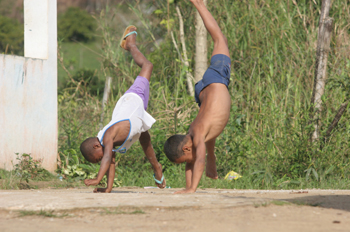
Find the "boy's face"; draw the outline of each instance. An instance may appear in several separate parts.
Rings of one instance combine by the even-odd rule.
[[[192,153],[187,155],[186,154],[177,159],[174,163],[179,164],[184,162],[188,163],[192,163],[194,161]]]
[[[179,164],[184,162],[189,163],[193,163],[195,161],[195,157],[196,155],[192,146],[193,145],[192,140],[193,139],[189,139],[187,143],[183,146],[182,151],[183,151],[183,155],[174,162],[177,164]]]
[[[101,146],[95,147],[94,145],[94,154],[90,162],[93,163],[97,163],[101,161],[103,157],[103,147]]]

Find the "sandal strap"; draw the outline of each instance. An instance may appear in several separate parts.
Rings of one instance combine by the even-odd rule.
[[[136,34],[137,36],[137,32],[135,31],[133,31],[129,33],[125,35],[126,36],[122,39],[124,40],[129,36],[133,34]]]
[[[164,179],[164,175],[163,173],[162,177],[160,181],[155,178],[155,174],[154,173],[153,177],[156,183],[161,184],[163,183]]]

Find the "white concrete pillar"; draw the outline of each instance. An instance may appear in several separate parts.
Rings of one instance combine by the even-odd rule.
[[[25,57],[9,55],[0,55],[0,167],[9,170],[13,168],[12,163],[16,164],[16,157],[15,153],[25,153],[30,154],[35,159],[41,159],[43,167],[51,171],[55,171],[57,164],[57,4],[56,0],[24,0],[25,38]]]
[[[27,57],[43,59],[48,59],[48,52],[49,42],[48,38],[49,36],[48,31],[49,25],[48,16],[49,18],[48,1],[50,0],[24,0],[24,56]]]

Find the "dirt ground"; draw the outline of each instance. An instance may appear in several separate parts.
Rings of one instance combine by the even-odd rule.
[[[0,232],[65,231],[85,232],[90,231],[236,231],[240,232],[255,231],[281,231],[285,232],[306,231],[350,231],[350,190],[279,190],[275,191],[208,189],[198,190],[196,194],[184,195],[177,195],[173,194],[176,189],[115,188],[111,194],[93,194],[91,189],[86,188],[82,189],[66,189],[20,190],[14,191],[0,190]]]

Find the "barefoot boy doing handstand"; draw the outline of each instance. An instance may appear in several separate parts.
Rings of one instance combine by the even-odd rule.
[[[230,79],[230,63],[229,52],[227,42],[217,23],[211,14],[207,9],[202,0],[190,0],[197,9],[204,23],[214,42],[214,48],[211,59],[211,64],[203,76],[203,79],[196,84],[195,89],[195,98],[200,107],[199,111],[197,116],[191,125],[187,135],[174,135],[167,140],[164,146],[165,153],[170,160],[175,163],[181,163],[186,162],[186,189],[175,193],[191,193],[195,192],[204,170],[206,155],[207,150],[207,156],[206,175],[214,180],[218,178],[216,167],[214,150],[216,138],[220,135],[227,123],[229,118],[231,102],[228,86]]]
[[[93,192],[111,192],[113,185],[115,174],[115,152],[125,153],[133,143],[139,140],[146,156],[152,165],[154,172],[154,178],[158,187],[165,188],[165,182],[161,167],[157,160],[153,149],[148,131],[156,120],[146,112],[149,98],[149,83],[153,67],[152,63],[146,59],[142,53],[138,49],[135,43],[136,34],[136,27],[130,25],[124,32],[120,46],[130,52],[135,62],[141,69],[139,74],[134,83],[118,101],[113,112],[112,119],[98,134],[97,137],[88,138],[81,144],[80,149],[83,155],[89,162],[96,163],[101,161],[101,165],[96,179],[87,179],[83,182],[87,185],[97,185],[102,179],[105,173],[107,177],[107,188],[96,188]],[[114,148],[120,146],[116,149]]]

